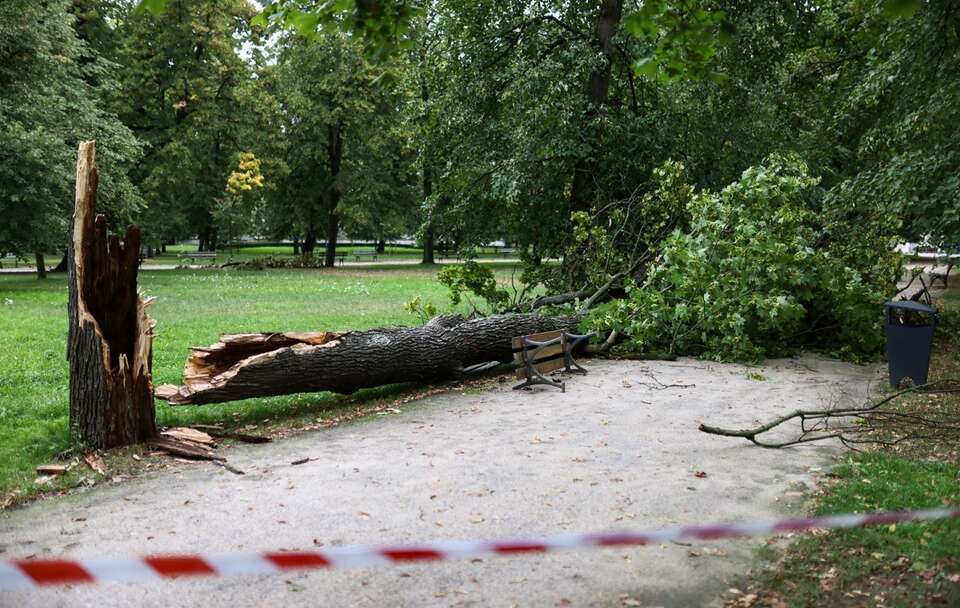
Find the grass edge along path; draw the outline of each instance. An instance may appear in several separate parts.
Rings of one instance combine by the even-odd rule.
[[[446,289],[434,279],[438,268],[410,265],[399,268],[246,271],[214,270],[141,271],[140,287],[147,295],[159,297],[149,312],[157,322],[153,361],[155,385],[180,382],[189,346],[214,343],[221,332],[356,330],[382,326],[419,324],[418,319],[403,309],[403,304],[417,295],[442,307],[447,302]],[[82,461],[65,476],[42,480],[33,470],[39,464],[76,462],[83,452],[70,437],[67,419],[67,364],[65,356],[67,277],[56,274],[41,282],[31,275],[0,275],[0,508],[36,495],[91,483],[98,478]],[[223,423],[227,429],[258,433],[317,424],[362,409],[369,409],[421,388],[398,386],[366,390],[349,397],[327,393],[301,394],[197,407],[173,407],[157,402],[158,424],[165,426]],[[139,468],[132,455],[143,456],[139,447],[108,454],[111,476],[126,474]],[[498,267],[495,271],[500,282],[509,285],[513,269]]]
[[[726,607],[787,607],[960,606],[960,520],[905,524],[801,535],[784,549],[779,549],[773,540],[758,553],[761,566],[733,583],[725,598]],[[960,441],[948,444],[914,441],[896,446],[846,453],[838,458],[837,466],[819,480],[818,489],[808,496],[808,508],[818,515],[934,507],[943,504],[960,504]],[[951,322],[937,335],[931,360],[930,379],[960,378],[960,336]],[[954,419],[960,418],[960,393],[928,395],[916,394],[895,403],[903,410]],[[938,304],[944,319],[960,318],[960,290],[950,290]]]

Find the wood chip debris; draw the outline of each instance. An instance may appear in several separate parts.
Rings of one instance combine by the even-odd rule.
[[[65,474],[68,469],[67,465],[49,464],[36,466],[35,470],[37,474],[42,475],[57,476]]]

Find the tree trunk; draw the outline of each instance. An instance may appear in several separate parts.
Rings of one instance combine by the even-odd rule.
[[[175,405],[215,403],[240,399],[305,392],[329,391],[348,394],[363,388],[406,382],[432,382],[458,378],[465,367],[490,361],[510,362],[513,356],[511,342],[513,337],[560,329],[574,329],[580,317],[544,317],[534,314],[512,314],[467,321],[458,316],[436,317],[423,327],[378,329],[357,332],[273,333],[223,335],[220,342],[206,348],[195,348],[185,364],[184,386],[165,385],[158,388],[157,395]]]
[[[378,239],[376,247],[376,252],[379,254],[384,254],[385,252],[386,245],[386,241],[383,239]]]
[[[37,276],[38,279],[46,279],[47,273],[45,263],[44,254],[41,252],[35,252],[35,260]]]
[[[49,272],[54,273],[60,273],[68,271],[68,250],[65,250],[60,260],[57,265],[49,270]]]
[[[331,181],[329,197],[329,203],[325,266],[333,268],[335,264],[337,240],[339,229],[338,205],[342,192],[338,181],[343,151],[343,141],[342,124],[338,123],[328,127],[328,158]]]
[[[331,208],[328,213],[327,240],[326,239],[324,266],[333,268],[336,257],[336,251],[339,228],[339,218],[335,208]]]
[[[595,36],[593,44],[603,56],[603,60],[590,74],[587,86],[587,94],[588,106],[584,115],[583,139],[590,149],[590,153],[581,156],[575,164],[571,192],[570,211],[582,211],[590,209],[596,189],[597,170],[599,165],[597,149],[600,132],[598,122],[603,107],[607,102],[614,47],[613,40],[618,28],[622,13],[622,0],[602,0],[597,20]]]
[[[423,247],[422,264],[434,264],[434,249],[435,231],[433,222],[432,211],[428,211],[428,215],[423,234]],[[428,200],[432,193],[432,170],[430,166],[425,164],[422,177],[422,190],[424,201]]]
[[[295,256],[299,256],[300,254],[300,245],[298,237],[295,236],[293,239],[293,255]]]
[[[433,215],[432,211],[428,211],[423,233],[423,247],[422,264],[434,264],[434,245],[435,231],[433,221]],[[423,201],[426,202],[432,195],[432,162],[427,149],[422,152],[422,191]],[[421,77],[421,99],[426,107],[430,97],[429,90],[425,78]],[[425,57],[421,57],[421,61],[425,63]]]
[[[424,231],[423,240],[423,245],[422,264],[435,264],[434,251],[434,242],[435,238],[433,225],[429,222]]]
[[[315,250],[317,241],[316,235],[311,228],[305,233],[303,244],[301,249],[303,254],[308,255],[312,255]]]
[[[587,97],[588,105],[585,112],[581,138],[588,152],[580,156],[574,166],[569,205],[569,212],[589,211],[594,202],[597,187],[600,152],[599,148],[601,133],[600,122],[603,106],[607,103],[614,48],[614,40],[622,14],[622,0],[602,0],[599,11],[593,45],[603,55],[603,60],[590,73],[587,85]],[[570,289],[586,283],[585,270],[581,261],[582,255],[567,255],[563,262],[563,273]]]
[[[68,358],[70,371],[69,422],[85,444],[100,449],[141,442],[154,436],[156,432],[151,376],[153,323],[146,311],[148,304],[137,292],[140,240],[139,230],[131,225],[123,241],[116,236],[108,236],[105,216],[96,214],[97,173],[94,142],[82,142],[79,147],[77,170],[76,196],[69,249]]]

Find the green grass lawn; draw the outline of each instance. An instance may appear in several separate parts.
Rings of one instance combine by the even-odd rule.
[[[403,310],[404,302],[418,295],[445,307],[447,290],[435,280],[437,269],[412,265],[400,268],[248,271],[141,271],[140,286],[146,294],[158,297],[149,312],[157,322],[153,362],[154,382],[179,384],[189,346],[213,344],[221,332],[350,330],[381,326],[417,324],[418,320]],[[0,499],[13,488],[31,489],[35,465],[47,462],[72,446],[68,426],[68,369],[65,356],[67,277],[55,274],[43,282],[29,275],[0,275]],[[259,399],[220,405],[172,408],[158,403],[158,422],[164,426],[225,421],[234,426],[269,420],[307,418],[345,401],[342,397],[324,393]],[[509,282],[512,268],[497,268],[498,279]]]

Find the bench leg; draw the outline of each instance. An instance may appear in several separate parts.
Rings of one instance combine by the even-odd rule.
[[[524,339],[523,350],[524,371],[526,379],[513,387],[513,390],[517,390],[535,385],[546,385],[561,389],[565,394],[565,382],[557,382],[546,377],[537,370],[535,362],[536,352],[545,347],[556,343],[556,339],[548,342],[540,343],[535,342]],[[533,347],[532,352],[530,347]]]
[[[546,385],[561,389],[561,393],[565,393],[565,382],[556,382],[549,379],[545,378],[539,374],[536,374],[537,378],[527,379],[512,387],[513,390],[518,390],[536,385]]]
[[[573,350],[582,342],[595,335],[593,332],[584,335],[574,334],[563,332],[562,335],[564,346],[564,352],[565,372],[570,373],[588,374],[588,371],[576,362],[572,355]]]

